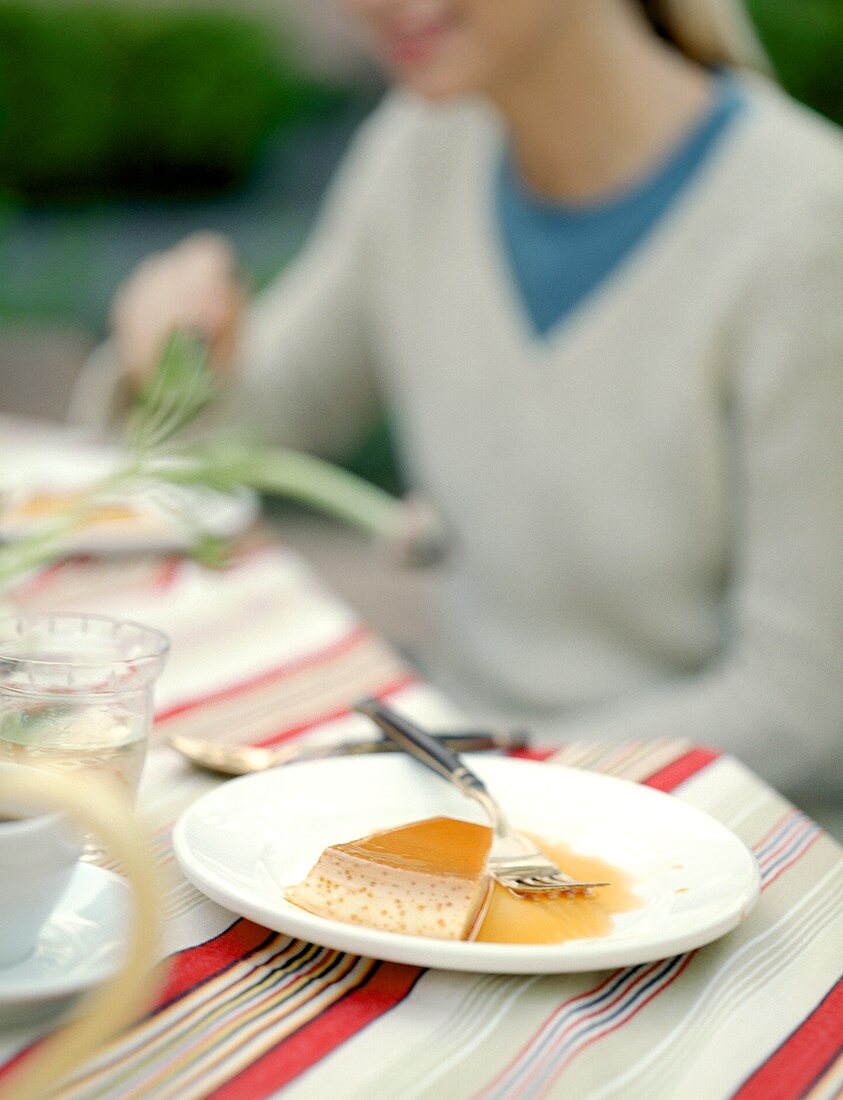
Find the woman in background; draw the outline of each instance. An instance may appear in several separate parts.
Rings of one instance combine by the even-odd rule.
[[[517,0],[347,0],[400,86],[365,125],[332,190],[305,254],[248,309],[231,251],[219,238],[199,237],[147,261],[120,291],[113,318],[121,371],[135,381],[147,374],[168,331],[193,324],[207,332],[218,368],[230,372],[245,414],[269,439],[336,456],[359,438],[383,401],[394,421],[410,483],[433,501],[449,525],[453,546],[438,583],[443,642],[438,654],[454,692],[562,738],[679,736],[728,748],[796,797],[840,783],[843,703],[843,156],[839,134],[761,79],[738,76],[734,66],[759,63],[759,52],[741,12],[725,0]]]

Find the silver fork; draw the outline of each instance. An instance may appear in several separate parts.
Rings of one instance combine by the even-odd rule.
[[[518,897],[549,898],[567,895],[590,895],[594,889],[609,885],[605,882],[584,882],[573,879],[541,852],[530,839],[511,826],[498,804],[481,781],[456,754],[421,728],[376,700],[365,700],[356,706],[355,710],[368,716],[389,737],[422,763],[457,787],[461,792],[477,801],[487,814],[493,829],[493,841],[488,865],[490,874],[501,885]]]

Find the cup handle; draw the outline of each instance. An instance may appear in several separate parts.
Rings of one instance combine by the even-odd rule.
[[[116,975],[87,994],[70,1024],[54,1033],[0,1085],[0,1100],[39,1100],[57,1082],[99,1048],[102,1043],[131,1022],[149,1006],[162,976],[159,968],[152,964],[160,938],[162,898],[157,869],[147,845],[138,836],[138,823],[121,791],[102,777],[75,773],[72,778],[27,766],[3,774],[3,792],[65,812],[71,822],[101,839],[121,866],[121,870],[132,886],[133,916],[130,941],[124,966]]]

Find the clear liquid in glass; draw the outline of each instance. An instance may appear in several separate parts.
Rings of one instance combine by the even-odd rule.
[[[80,772],[97,773],[111,778],[133,803],[139,785],[152,718],[152,686],[165,661],[169,642],[163,634],[139,624],[96,616],[57,614],[11,617],[0,621],[0,761],[44,767],[67,773]],[[83,858],[94,860],[104,856],[96,842],[89,837]]]
[[[61,708],[50,707],[27,722],[21,712],[0,716],[0,761],[22,764],[30,764],[65,772],[95,772],[112,776],[133,801],[139,784],[146,750],[146,734],[143,724],[132,716],[95,708],[69,713]]]

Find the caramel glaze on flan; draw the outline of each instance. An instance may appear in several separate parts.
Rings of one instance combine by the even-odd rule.
[[[435,817],[327,848],[303,882],[286,890],[287,899],[302,908],[320,916],[391,932],[441,939],[467,939],[490,890],[486,867],[492,836],[490,828],[446,817]]]

